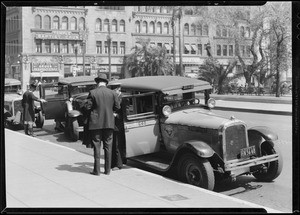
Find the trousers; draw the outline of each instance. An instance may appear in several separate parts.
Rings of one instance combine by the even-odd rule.
[[[105,160],[104,166],[105,174],[110,174],[111,168],[112,151],[113,133],[113,129],[98,129],[94,130],[90,130],[91,134],[91,140],[93,144],[94,156],[94,168],[93,172],[96,174],[100,174],[100,163],[101,149],[100,151],[101,145],[101,141],[103,142],[104,158],[104,162]]]

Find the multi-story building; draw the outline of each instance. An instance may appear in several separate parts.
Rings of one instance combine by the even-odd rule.
[[[16,78],[22,81],[24,91],[28,83],[35,79],[50,82],[59,78],[77,75],[96,75],[98,71],[105,72],[111,71],[112,78],[118,78],[122,70],[124,58],[141,38],[150,39],[150,45],[165,46],[171,56],[174,50],[172,27],[172,11],[169,7],[147,6],[101,6],[67,7],[8,7],[6,15],[6,65],[5,76]],[[213,56],[217,58],[221,64],[227,64],[229,60],[234,58],[234,43],[230,41],[231,33],[228,29],[208,24],[203,16],[183,15],[181,22],[182,37],[179,37],[178,19],[175,25],[175,43],[176,63],[179,64],[179,38],[182,38],[182,64],[186,74],[197,73],[199,67],[207,57],[206,45],[210,45]],[[250,46],[251,42],[250,35],[250,29],[242,23],[240,27],[247,40],[240,48],[243,57],[251,63]]]

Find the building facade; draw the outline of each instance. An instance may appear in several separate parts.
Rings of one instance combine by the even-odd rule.
[[[5,76],[21,80],[24,89],[32,80],[39,80],[49,82],[57,80],[62,77],[86,75],[95,75],[99,72],[106,72],[111,71],[111,79],[119,78],[121,74],[124,58],[128,54],[141,38],[150,39],[150,45],[165,47],[171,56],[174,50],[172,26],[172,10],[168,7],[144,6],[115,6],[55,7],[15,7],[7,8],[6,27],[6,40],[5,59],[6,65]],[[193,15],[183,15],[181,21],[180,32],[178,19],[175,24],[175,42],[176,64],[179,64],[179,38],[182,38],[182,61],[185,74],[190,76],[198,72],[199,65],[203,64],[208,55],[206,48],[209,44],[213,56],[217,58],[221,64],[228,64],[228,60],[235,58],[233,41],[229,42],[232,35],[228,29],[210,25],[205,20]],[[249,28],[241,23],[240,27],[246,38],[246,43],[240,47],[243,57],[251,62],[250,48],[251,40]],[[181,31],[181,37],[178,36]]]

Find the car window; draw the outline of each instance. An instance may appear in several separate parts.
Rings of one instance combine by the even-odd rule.
[[[123,107],[127,110],[125,110],[127,118],[128,119],[134,119],[143,117],[147,117],[154,114],[155,112],[155,104],[154,93],[135,93],[130,95],[130,94],[123,93],[123,100],[122,98]]]
[[[5,93],[17,93],[21,90],[21,86],[19,85],[14,85],[12,86],[5,86]]]
[[[68,90],[66,85],[60,85],[56,86],[46,87],[45,86],[44,91],[46,101],[48,99],[67,99],[68,97]]]
[[[70,93],[71,95],[72,96],[77,94],[89,92],[91,90],[95,88],[95,85],[82,85],[78,86],[72,86]]]

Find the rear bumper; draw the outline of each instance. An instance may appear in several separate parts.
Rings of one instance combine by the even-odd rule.
[[[245,160],[241,161],[242,160],[236,160],[230,161],[225,163],[225,171],[234,171],[239,170],[240,173],[241,169],[245,168],[246,172],[248,171],[250,167],[262,164],[267,163],[278,160],[279,158],[279,154],[272,154],[274,155],[269,155],[260,157],[258,158]]]

